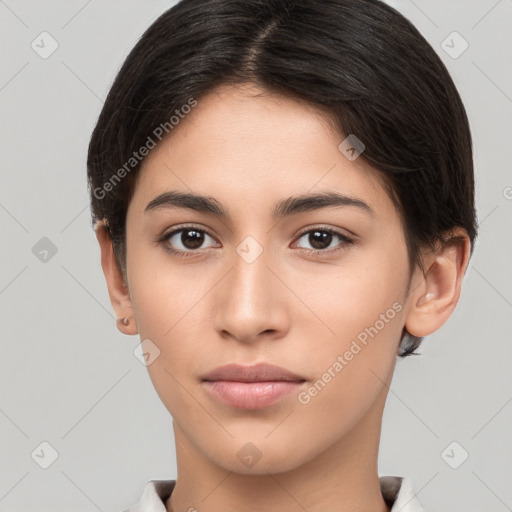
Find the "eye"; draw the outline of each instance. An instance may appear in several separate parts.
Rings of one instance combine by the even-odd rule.
[[[317,227],[304,232],[303,232],[299,239],[299,241],[303,238],[312,246],[311,250],[306,247],[307,250],[316,254],[325,253],[329,254],[341,250],[354,243],[354,241],[343,233],[332,228],[321,227]],[[342,241],[338,245],[338,247],[334,249],[326,250],[333,241],[337,239]]]
[[[202,248],[214,247],[216,242],[212,235],[206,230],[193,225],[182,226],[163,235],[157,242],[162,245],[167,252],[174,255],[186,257],[199,253]],[[343,233],[333,228],[319,227],[303,231],[298,240],[305,239],[308,244],[313,248],[302,247],[298,247],[314,254],[330,254],[347,248],[347,246],[354,244],[354,240],[350,238]],[[205,238],[209,238],[215,242],[212,245],[204,247]],[[329,246],[338,239],[340,241],[334,249],[329,249]]]
[[[186,256],[191,255],[199,249],[205,247],[201,247],[204,243],[206,237],[214,240],[212,236],[208,234],[208,232],[195,226],[183,226],[162,236],[163,237],[157,241],[162,244],[167,252],[181,256]]]

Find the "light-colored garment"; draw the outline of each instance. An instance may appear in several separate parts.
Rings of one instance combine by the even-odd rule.
[[[386,503],[391,507],[391,512],[425,512],[418,500],[413,489],[412,482],[408,477],[384,476],[380,478],[381,491]],[[166,512],[166,508],[165,503],[171,494],[175,484],[175,480],[151,480],[146,483],[141,499],[134,505],[123,512]]]

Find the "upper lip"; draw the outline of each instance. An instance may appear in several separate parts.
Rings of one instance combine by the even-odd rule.
[[[217,368],[203,376],[203,380],[210,381],[217,381],[221,380],[226,381],[251,382],[278,381],[291,381],[302,382],[306,379],[287,370],[277,366],[265,363],[260,363],[252,366],[245,366],[237,364],[228,364]]]

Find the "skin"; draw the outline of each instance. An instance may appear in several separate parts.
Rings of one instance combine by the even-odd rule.
[[[383,410],[394,369],[402,327],[417,336],[428,336],[448,320],[458,301],[471,247],[464,229],[457,232],[467,238],[461,246],[449,246],[424,255],[425,274],[417,267],[409,284],[406,246],[399,217],[376,173],[362,158],[350,161],[337,149],[343,139],[327,121],[327,114],[295,99],[269,94],[254,96],[260,91],[252,86],[233,88],[224,86],[208,94],[145,159],[127,214],[126,282],[115,262],[111,242],[102,224],[96,226],[103,267],[112,304],[118,318],[129,317],[129,325],[117,324],[121,332],[151,340],[161,353],[147,368],[157,393],[173,417],[178,473],[176,487],[166,505],[168,511],[183,512],[193,507],[200,512],[269,511],[389,511],[382,496],[376,467]],[[286,368],[306,379],[300,390],[307,390],[349,349],[354,339],[397,303],[402,307],[307,405],[299,402],[296,392],[264,410],[240,410],[221,403],[205,392],[200,379],[206,372],[232,361],[247,365],[264,361]],[[270,216],[275,203],[291,196],[332,190],[362,200],[372,208],[374,216],[350,205],[297,213],[277,221]],[[170,189],[212,196],[229,211],[228,219],[183,208],[161,208],[145,214],[144,209],[153,198]],[[160,244],[156,240],[187,222],[210,232],[198,246],[178,235]],[[315,245],[308,228],[334,228],[355,241],[348,245],[335,235],[323,245]],[[264,251],[250,264],[235,251],[248,235],[254,238]],[[249,441],[256,446],[262,458],[249,468],[236,455]],[[193,255],[183,258],[166,252],[164,244]],[[310,250],[315,248],[324,252],[315,256]]]

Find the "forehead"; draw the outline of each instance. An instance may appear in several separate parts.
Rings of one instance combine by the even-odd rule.
[[[219,198],[228,194],[244,201],[265,202],[266,198],[278,199],[307,192],[332,191],[365,197],[375,210],[387,210],[392,205],[379,179],[379,172],[361,158],[350,160],[343,155],[339,148],[345,137],[336,130],[327,110],[297,99],[267,92],[250,85],[233,87],[221,86],[197,100],[197,105],[187,114],[183,116],[167,137],[152,150],[143,162],[133,201],[147,202],[167,188],[206,193]]]

